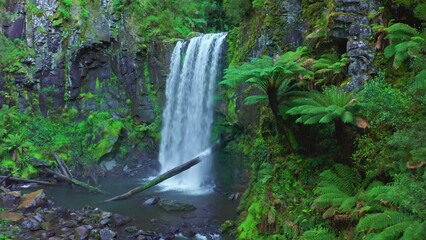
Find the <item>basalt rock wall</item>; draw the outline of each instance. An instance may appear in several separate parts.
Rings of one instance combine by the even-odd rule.
[[[148,91],[162,91],[165,86],[166,75],[168,71],[170,54],[173,46],[160,43],[152,43],[148,48],[141,50],[134,46],[139,41],[137,36],[132,35],[128,25],[125,12],[116,12],[111,1],[107,0],[95,1],[85,1],[89,3],[66,5],[65,1],[51,0],[37,0],[33,1],[17,0],[7,0],[4,5],[3,16],[0,21],[0,29],[9,39],[24,41],[29,47],[31,51],[31,57],[24,61],[26,71],[22,73],[12,73],[0,72],[0,104],[18,105],[23,110],[29,108],[38,109],[45,115],[60,111],[65,107],[76,107],[81,114],[94,110],[116,109],[117,114],[125,116],[129,114],[136,118],[148,123],[154,121],[155,116],[154,109],[161,99],[153,100]],[[14,91],[6,91],[13,86]]]

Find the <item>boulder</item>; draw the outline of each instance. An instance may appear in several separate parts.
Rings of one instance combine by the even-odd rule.
[[[40,222],[34,218],[33,217],[29,217],[24,220],[22,224],[22,228],[25,229],[33,231],[36,231],[42,229],[42,222]]]
[[[2,206],[9,209],[12,209],[19,205],[21,197],[21,193],[18,191],[10,191],[12,192],[2,193],[0,195],[0,201]]]
[[[101,163],[101,167],[105,169],[106,171],[110,171],[114,169],[117,165],[116,161],[115,160],[111,160],[109,161],[105,161]]]
[[[192,205],[184,203],[179,202],[174,200],[170,200],[162,199],[159,202],[159,206],[163,209],[167,211],[192,211],[196,209],[196,207]]]
[[[105,229],[101,229],[99,232],[101,240],[112,240],[116,235],[116,233],[108,228],[103,228]]]
[[[132,218],[118,214],[113,214],[111,217],[110,222],[111,226],[116,227],[122,226],[130,222]]]
[[[78,239],[82,239],[82,240],[87,238],[89,233],[89,229],[84,226],[80,226],[76,228],[75,227],[75,231],[76,235],[80,238]]]
[[[144,201],[143,205],[147,205],[149,206],[156,205],[161,199],[158,197],[152,197],[154,198],[150,198]]]
[[[17,209],[28,210],[33,210],[37,208],[47,206],[48,202],[46,198],[46,196],[43,190],[44,189],[41,189],[34,192],[24,195],[24,197],[22,197],[22,202],[17,208]]]

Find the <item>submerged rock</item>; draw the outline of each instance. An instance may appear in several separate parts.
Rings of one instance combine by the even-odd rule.
[[[192,211],[196,209],[196,207],[190,204],[183,203],[173,200],[161,199],[159,202],[159,207],[167,211]]]
[[[124,225],[128,223],[132,220],[131,218],[123,215],[118,214],[114,214],[111,216],[111,220],[110,224],[115,227],[123,226]]]
[[[160,198],[158,197],[152,197],[154,198],[150,198],[144,201],[143,205],[147,205],[149,206],[156,205],[160,200]]]
[[[116,167],[117,165],[116,161],[115,160],[111,160],[109,161],[105,161],[101,163],[101,167],[105,169],[106,171],[110,171]]]

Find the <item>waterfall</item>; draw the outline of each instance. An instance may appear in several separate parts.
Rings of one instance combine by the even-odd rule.
[[[171,58],[170,73],[167,80],[166,89],[166,105],[163,114],[163,121],[159,159],[162,173],[182,164],[190,160],[210,146],[211,128],[213,120],[214,93],[218,78],[221,73],[221,65],[222,51],[225,41],[226,33],[200,35],[187,41],[181,41],[176,44]],[[212,185],[211,172],[211,159],[206,159],[199,164],[184,172],[168,180],[163,184],[167,189],[194,192],[205,189]]]

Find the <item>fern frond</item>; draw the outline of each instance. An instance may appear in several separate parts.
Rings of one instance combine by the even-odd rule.
[[[267,95],[252,95],[254,96],[250,96],[246,98],[244,103],[247,105],[251,105],[261,103],[266,103],[268,102],[268,98]]]
[[[315,228],[317,229],[312,229],[305,232],[303,234],[301,237],[302,240],[331,240],[336,239],[335,236],[326,229],[322,228]]]
[[[403,222],[407,220],[407,217],[403,214],[399,212],[390,210],[381,213],[369,214],[362,218],[357,226],[357,231],[378,230],[397,224]]]

